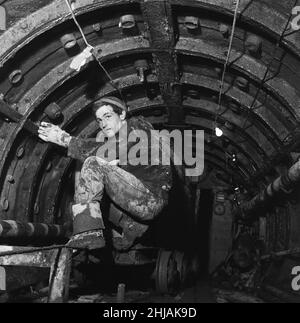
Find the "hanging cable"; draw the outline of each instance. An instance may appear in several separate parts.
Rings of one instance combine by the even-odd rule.
[[[219,110],[220,112],[222,98],[224,86],[226,71],[229,61],[232,49],[232,47],[235,31],[236,24],[239,6],[240,0],[236,0],[236,5],[235,9],[233,22],[232,29],[229,46],[226,59],[224,66],[222,75],[221,84],[218,100],[218,104],[215,116],[214,127],[213,131],[215,131],[217,129],[217,125],[219,114]]]
[[[276,56],[277,52],[280,47],[283,37],[284,37],[290,23],[293,14],[291,13],[289,17],[285,26],[285,27],[276,43],[276,45],[274,48],[271,56],[272,58],[268,64],[262,80],[251,105],[249,108],[246,119],[245,120],[241,129],[242,130],[246,130],[246,124],[250,117],[250,113],[255,110],[254,106],[257,100],[258,96],[262,89],[264,84],[268,81],[267,78],[268,75],[271,67]],[[295,7],[298,1],[299,0],[295,0],[294,6],[292,7]],[[283,58],[281,58],[280,63],[282,59]]]
[[[83,39],[87,47],[92,48],[92,54],[95,59],[100,67],[104,72],[108,78],[110,82],[110,83],[119,93],[123,102],[127,107],[127,105],[124,99],[122,92],[119,87],[116,86],[114,81],[97,56],[94,50],[94,47],[88,43],[87,39],[76,17],[73,9],[69,2],[69,0],[65,0],[66,3],[73,19],[80,32]]]

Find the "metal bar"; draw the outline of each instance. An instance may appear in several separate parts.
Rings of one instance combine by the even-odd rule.
[[[12,108],[1,98],[0,99],[0,114],[1,114],[5,117],[16,123],[21,123],[19,122],[23,121],[23,115],[16,111]],[[38,127],[36,124],[29,120],[26,120],[24,124],[24,128],[28,131],[36,135],[37,135],[38,131]]]
[[[71,266],[71,262],[72,250],[65,248],[58,250],[55,259],[51,267],[50,277],[49,284],[49,290],[48,303],[63,303],[67,302],[69,294],[69,286]]]
[[[0,238],[16,238],[20,239],[29,238],[57,239],[62,238],[60,239],[66,238],[67,226],[61,225],[50,224],[34,223],[24,223],[11,220],[4,220],[0,222]]]
[[[0,255],[0,266],[22,266],[43,267],[47,268],[51,266],[53,259],[53,253],[58,252],[55,250],[34,251],[32,248],[24,247],[16,247],[0,246],[0,250],[5,251],[13,252],[15,253],[20,252],[20,254],[6,255]],[[27,251],[29,253],[21,253]]]
[[[153,59],[155,63],[160,89],[164,101],[169,110],[169,124],[182,124],[184,119],[183,111],[181,106],[182,100],[182,93],[178,69],[177,56],[175,52],[176,36],[174,28],[172,9],[170,2],[165,0],[142,0],[141,6],[143,17],[149,27],[150,39],[150,45],[153,49]]]
[[[300,160],[292,166],[287,172],[287,173],[277,178],[264,189],[262,190],[255,196],[249,201],[244,202],[240,206],[235,209],[234,213],[242,219],[247,220],[252,220],[254,211],[258,211],[262,208],[267,206],[276,197],[281,193],[288,193],[294,190],[296,186],[300,180]]]

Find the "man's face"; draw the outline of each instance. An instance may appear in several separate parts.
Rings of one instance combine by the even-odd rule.
[[[119,131],[122,125],[122,122],[125,118],[125,112],[121,115],[120,115],[113,111],[113,108],[109,105],[105,105],[103,106],[97,110],[96,114],[96,118],[98,123],[104,134],[108,137],[112,137],[116,135]]]

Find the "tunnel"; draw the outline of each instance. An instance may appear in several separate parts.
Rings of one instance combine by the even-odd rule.
[[[300,301],[298,290],[291,290],[292,270],[298,264],[297,252],[290,255],[288,251],[299,247],[300,222],[299,217],[300,201],[297,183],[278,193],[267,203],[261,198],[262,207],[251,207],[251,216],[245,218],[237,216],[235,211],[265,190],[273,181],[286,175],[291,167],[298,162],[300,154],[300,71],[300,35],[292,24],[296,16],[294,9],[300,2],[295,0],[72,0],[68,2],[60,0],[6,0],[1,4],[6,20],[0,34],[0,220],[22,223],[36,223],[62,226],[70,222],[75,180],[79,164],[67,156],[65,149],[38,139],[37,128],[41,122],[49,122],[59,126],[73,136],[92,139],[98,133],[98,126],[90,107],[102,97],[116,95],[126,102],[131,116],[143,116],[155,129],[204,130],[204,170],[200,176],[186,176],[183,180],[183,189],[175,199],[180,206],[170,206],[169,215],[159,224],[161,240],[169,242],[168,230],[173,217],[177,227],[174,240],[180,244],[192,235],[185,248],[197,254],[203,276],[215,278],[217,286],[235,286],[243,290],[243,274],[251,286],[257,284],[270,299]],[[93,57],[78,71],[71,68],[71,63],[88,45],[93,47]],[[0,238],[1,244],[32,245],[32,241]],[[270,262],[263,263],[256,257],[266,257]],[[262,286],[260,279],[263,275],[267,277]],[[50,241],[43,241],[42,246],[48,245]],[[181,229],[182,222],[188,230]],[[187,199],[182,196],[189,192]]]

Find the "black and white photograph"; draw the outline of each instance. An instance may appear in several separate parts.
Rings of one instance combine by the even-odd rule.
[[[58,303],[79,304],[93,304],[96,319],[199,319],[203,316],[199,304],[266,303],[300,303],[300,0],[0,0],[0,304]]]

